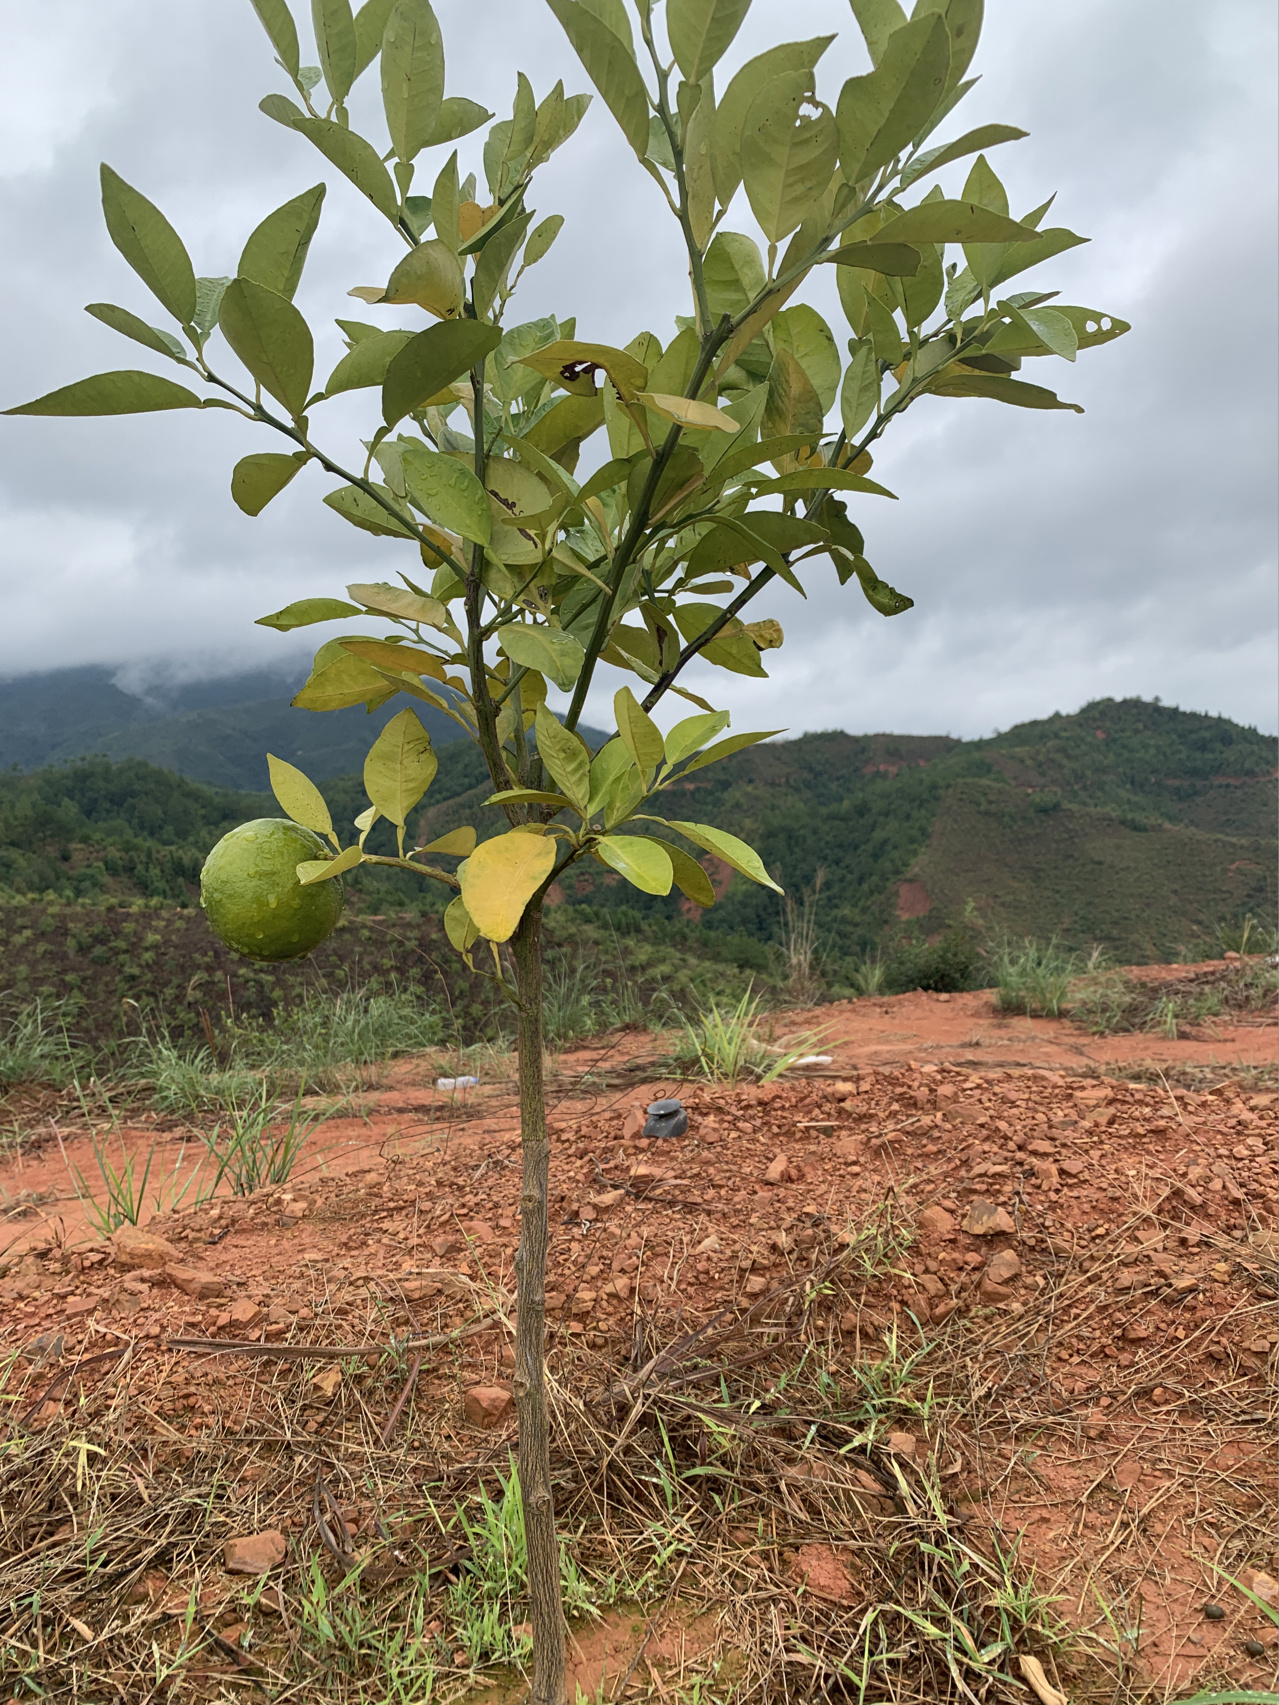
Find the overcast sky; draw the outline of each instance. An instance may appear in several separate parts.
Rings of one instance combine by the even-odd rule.
[[[1274,0],[990,0],[975,69],[983,79],[942,135],[1001,119],[1032,133],[992,154],[1018,215],[1058,191],[1051,219],[1093,238],[1024,280],[1133,322],[1123,340],[1026,375],[1086,407],[1085,415],[1014,410],[989,401],[926,399],[887,435],[875,471],[901,500],[856,499],[871,562],[917,606],[887,621],[815,563],[806,605],[791,591],[760,600],[787,630],[766,685],[705,667],[692,683],[734,712],[734,726],[981,734],[1101,696],[1143,695],[1275,729]],[[163,313],[109,243],[98,206],[97,164],[103,158],[162,207],[184,237],[199,274],[232,273],[246,233],[269,209],[326,175],[332,188],[298,300],[318,334],[318,375],[343,352],[333,315],[363,314],[342,292],[384,278],[400,250],[387,224],[310,147],[257,112],[259,97],[285,84],[247,0],[0,0],[7,87],[0,120],[0,396],[17,403],[96,370],[163,364],[83,314],[86,301],[116,301],[161,324]],[[236,458],[276,444],[229,414],[175,414],[102,421],[0,420],[0,676],[84,663],[128,666],[128,677],[205,675],[272,662],[298,645],[251,625],[254,617],[303,594],[338,593],[349,579],[394,578],[399,547],[356,532],[319,504],[326,477],[310,469],[256,521],[241,515],[227,493]],[[568,219],[555,250],[526,280],[507,320],[577,312],[579,336],[622,345],[643,328],[668,341],[688,289],[675,225],[597,99],[576,138],[537,177],[531,202]],[[518,68],[541,96],[562,75],[570,92],[590,85],[542,0],[436,0],[448,49],[448,89],[508,114]],[[844,0],[758,0],[718,77],[774,40],[840,31],[819,72],[819,92],[833,104],[843,78],[866,64]],[[367,392],[316,417],[317,436],[347,452],[370,417]],[[356,86],[356,125],[381,138],[375,72]],[[828,268],[808,296],[847,338]],[[606,669],[589,718],[602,723],[618,679]],[[463,166],[479,167],[479,139],[463,142]],[[739,203],[728,225],[752,229]],[[958,194],[965,166],[942,178]]]

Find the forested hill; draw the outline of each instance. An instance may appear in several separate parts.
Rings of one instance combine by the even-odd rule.
[[[814,893],[819,932],[843,956],[905,931],[934,934],[967,911],[991,931],[1060,935],[1079,946],[1096,941],[1132,961],[1167,958],[1245,911],[1271,917],[1275,907],[1276,741],[1230,721],[1137,700],[1105,700],[982,740],[828,733],[768,743],[698,773],[668,803],[670,815],[721,824],[755,844],[794,902]],[[278,809],[267,796],[207,787],[141,761],[87,760],[0,777],[0,891],[88,898],[139,895],[190,902],[206,850],[232,823]],[[435,833],[466,820],[495,833],[505,820],[481,805],[489,790],[474,750],[463,741],[445,746],[422,825]],[[591,864],[565,882],[565,901],[605,909],[624,925],[676,913],[680,899],[643,896]],[[737,878],[704,920],[706,927],[774,941],[783,927],[783,902]],[[435,902],[395,874],[363,879],[366,907]],[[323,780],[337,823],[347,823],[364,802],[357,772]]]

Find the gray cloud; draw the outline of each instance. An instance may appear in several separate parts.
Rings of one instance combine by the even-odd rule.
[[[976,68],[984,74],[955,128],[999,118],[1025,125],[1032,137],[993,156],[1017,213],[1059,191],[1052,217],[1094,239],[1034,274],[1065,297],[1134,322],[1126,339],[1032,374],[1086,407],[1086,416],[1008,410],[993,402],[924,400],[880,447],[875,470],[901,501],[858,500],[872,562],[918,604],[887,622],[816,563],[806,604],[787,591],[770,604],[788,632],[765,685],[704,668],[690,684],[733,710],[736,726],[884,728],[975,734],[1105,694],[1141,693],[1274,728],[1273,317],[1273,10],[1257,1],[1081,0],[1064,9],[993,0]],[[39,10],[0,0],[12,101],[0,115],[0,314],[4,398],[30,397],[90,371],[151,362],[83,314],[84,301],[115,300],[150,315],[150,300],[106,239],[97,203],[96,162],[105,157],[174,218],[203,273],[231,272],[248,229],[273,206],[326,174],[332,186],[299,301],[319,333],[318,371],[342,352],[333,320],[350,285],[382,278],[396,256],[395,238],[316,154],[255,110],[279,78],[248,3],[68,0]],[[183,675],[276,661],[299,645],[252,627],[252,618],[295,597],[388,570],[390,547],[352,531],[316,502],[325,482],[310,470],[256,521],[240,515],[226,493],[233,460],[268,443],[232,416],[172,416],[102,422],[4,421],[0,475],[0,673],[99,661]],[[578,136],[538,177],[536,205],[569,216],[558,245],[520,290],[519,318],[576,311],[582,333],[622,343],[643,326],[668,337],[686,290],[677,232],[598,100]],[[557,76],[582,89],[582,70],[539,0],[442,0],[451,89],[508,111],[518,65],[542,93]],[[833,0],[787,0],[786,35],[841,31],[822,68],[826,94],[862,62],[847,8]],[[744,58],[779,35],[780,6],[757,0],[732,56]],[[355,445],[362,422],[359,400],[334,408],[324,439]],[[830,277],[807,294],[847,336]],[[376,84],[367,77],[355,107],[375,125]],[[605,717],[611,679],[593,696],[590,715]]]

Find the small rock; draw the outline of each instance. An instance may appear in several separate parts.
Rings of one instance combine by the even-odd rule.
[[[1086,1171],[1086,1163],[1080,1160],[1071,1158],[1062,1160],[1059,1164],[1059,1171],[1067,1177],[1074,1180],[1079,1179]]]
[[[257,1534],[228,1540],[223,1544],[224,1566],[228,1573],[257,1575],[264,1574],[285,1560],[286,1544],[283,1534],[278,1530],[273,1529]]]
[[[625,1200],[627,1193],[625,1189],[615,1189],[598,1194],[589,1198],[590,1204],[598,1209],[606,1211],[615,1207]]]
[[[764,1174],[764,1179],[766,1183],[774,1185],[780,1184],[786,1181],[789,1175],[789,1159],[784,1153],[776,1156],[767,1168]]]
[[[1081,1428],[1086,1438],[1095,1439],[1101,1437],[1106,1430],[1108,1424],[1105,1412],[1097,1408],[1089,1412]]]
[[[325,1401],[332,1400],[341,1386],[342,1378],[341,1365],[335,1363],[314,1375],[311,1380],[312,1389]]]
[[[227,1281],[216,1273],[202,1268],[171,1264],[164,1268],[165,1275],[173,1285],[187,1296],[200,1300],[212,1299],[225,1295],[228,1289]]]
[[[979,1299],[985,1303],[994,1305],[1006,1303],[1012,1299],[1014,1293],[1009,1287],[992,1281],[989,1277],[984,1275],[981,1280],[978,1289]]]
[[[954,1218],[943,1208],[936,1205],[927,1208],[918,1216],[917,1227],[921,1240],[929,1243],[943,1241],[953,1236],[955,1228]]]
[[[638,1136],[642,1130],[646,1119],[646,1114],[643,1109],[635,1108],[628,1112],[624,1121],[622,1135],[624,1140],[631,1140]]]
[[[98,1305],[98,1298],[72,1296],[67,1298],[63,1306],[65,1315],[71,1319],[79,1318],[94,1312]]]
[[[1004,1285],[1022,1274],[1022,1264],[1016,1252],[1009,1248],[996,1253],[989,1262],[986,1271],[987,1277],[993,1284]]]
[[[466,1221],[463,1228],[468,1240],[480,1243],[493,1241],[496,1236],[494,1229],[486,1222],[478,1220]]]
[[[112,1253],[115,1264],[126,1269],[161,1269],[181,1259],[179,1250],[165,1239],[134,1226],[127,1225],[119,1228],[112,1236]]]
[[[981,1198],[975,1198],[971,1203],[963,1227],[964,1232],[977,1236],[989,1236],[1001,1234],[1016,1234],[1015,1224],[1004,1208]]]
[[[1034,1139],[1027,1144],[1028,1152],[1033,1155],[1047,1157],[1053,1157],[1056,1152],[1056,1147],[1052,1142],[1042,1139]]]
[[[494,1386],[473,1386],[464,1393],[464,1413],[466,1421],[471,1425],[486,1430],[500,1426],[506,1421],[513,1408],[513,1394],[505,1388]]]
[[[797,1125],[798,1130],[811,1132],[814,1136],[823,1136],[828,1137],[833,1135],[835,1127],[833,1121],[827,1120],[799,1121]]]
[[[1056,1188],[1060,1182],[1060,1178],[1057,1166],[1051,1160],[1037,1160],[1034,1164],[1034,1174],[1037,1181],[1046,1188]]]
[[[242,1298],[233,1304],[230,1310],[230,1324],[238,1331],[252,1331],[260,1327],[266,1318],[266,1311],[258,1304],[246,1298]]]
[[[1279,1580],[1262,1571],[1254,1569],[1248,1573],[1245,1583],[1253,1594],[1272,1607],[1279,1607]]]
[[[887,1447],[891,1453],[905,1457],[914,1458],[917,1442],[915,1436],[905,1432],[889,1432]]]
[[[722,1247],[719,1237],[712,1233],[703,1240],[695,1249],[694,1253],[699,1255],[718,1252]]]
[[[1146,1341],[1150,1336],[1150,1330],[1138,1323],[1134,1322],[1126,1326],[1123,1333],[1123,1337],[1126,1342],[1137,1343]]]

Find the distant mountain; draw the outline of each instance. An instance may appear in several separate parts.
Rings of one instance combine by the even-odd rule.
[[[1230,721],[1136,700],[1105,700],[983,740],[831,732],[760,745],[697,773],[664,795],[669,816],[721,825],[755,845],[794,906],[809,903],[820,940],[837,962],[902,936],[935,937],[967,912],[988,933],[1059,935],[1072,945],[1102,944],[1129,963],[1168,958],[1247,910],[1272,919],[1276,902],[1277,741]],[[289,710],[284,686],[276,697],[155,714],[144,704],[136,718],[92,739],[66,715],[56,730],[60,742],[118,754],[117,762],[80,760],[0,777],[0,892],[191,900],[207,848],[234,822],[279,809],[265,793],[265,749],[290,759],[320,781],[342,833],[365,801],[358,770],[372,735],[393,707],[370,719],[359,710],[320,716]],[[698,915],[708,930],[767,944],[786,933],[786,902],[707,860],[722,899],[704,915],[678,896],[645,896],[593,862],[575,867],[553,898],[597,909],[621,926]],[[415,828],[426,839],[466,822],[486,836],[507,827],[500,809],[482,805],[491,789],[477,750],[436,727],[440,769]],[[352,880],[368,907],[433,906],[440,899],[404,873],[365,871]],[[100,674],[74,670],[78,703],[121,715],[142,704]],[[194,778],[260,778],[261,790],[200,786]],[[0,696],[0,725],[12,748],[19,740]],[[390,851],[389,829],[379,824],[369,848]]]
[[[258,791],[269,786],[265,754],[270,750],[320,780],[359,768],[372,738],[404,702],[396,701],[369,715],[360,707],[321,714],[291,708],[289,701],[303,680],[301,671],[256,671],[134,693],[116,684],[119,671],[87,666],[0,681],[0,769],[15,765],[25,771],[87,755],[103,755],[118,760],[138,758],[216,788]],[[414,706],[436,745],[442,746],[460,737],[460,729],[442,713],[425,704]]]

